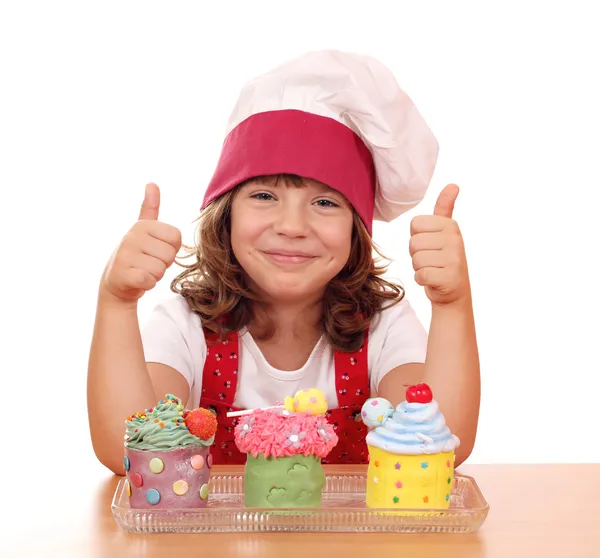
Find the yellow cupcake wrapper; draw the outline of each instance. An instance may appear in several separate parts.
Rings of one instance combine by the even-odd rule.
[[[449,508],[454,476],[454,452],[443,452],[435,454],[405,455],[393,454],[375,447],[369,446],[370,461],[367,474],[366,503],[369,508],[394,508],[445,509]]]

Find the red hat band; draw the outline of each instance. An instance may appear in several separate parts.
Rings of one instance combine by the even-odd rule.
[[[205,193],[202,209],[215,199],[248,179],[262,175],[293,174],[319,181],[342,193],[354,207],[371,235],[372,229],[376,176],[373,160],[369,150],[360,137],[345,125],[333,119],[298,110],[276,110],[255,114],[244,120],[229,133],[224,143],[217,167]]]

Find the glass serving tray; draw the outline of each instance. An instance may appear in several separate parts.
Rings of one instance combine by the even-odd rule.
[[[424,532],[467,533],[476,531],[486,519],[489,507],[474,479],[470,476],[455,474],[449,510],[431,509],[416,510],[367,508],[365,502],[366,472],[327,473],[321,508],[248,508],[244,507],[243,484],[243,473],[226,471],[212,474],[209,484],[210,494],[207,507],[194,509],[175,509],[163,510],[130,508],[124,478],[119,481],[112,503],[112,513],[118,524],[129,533],[272,532],[393,532],[420,533]]]

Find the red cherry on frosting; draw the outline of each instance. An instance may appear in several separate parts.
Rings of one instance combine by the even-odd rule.
[[[433,399],[432,391],[428,385],[424,383],[420,383],[409,387],[406,391],[406,398],[407,402],[412,403],[430,403]]]

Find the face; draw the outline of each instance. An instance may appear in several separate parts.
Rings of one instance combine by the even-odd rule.
[[[253,288],[267,300],[285,302],[308,301],[321,296],[328,282],[342,270],[350,255],[353,220],[353,210],[343,195],[319,182],[307,180],[305,186],[286,185],[281,179],[277,184],[274,178],[253,180],[240,188],[232,204],[231,223],[231,242],[235,256],[250,278]]]

